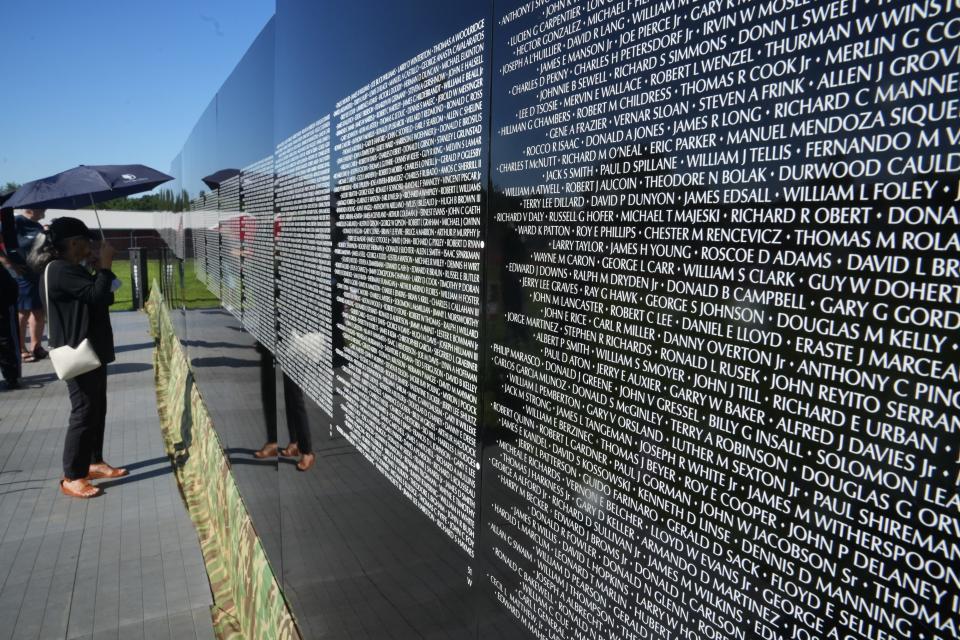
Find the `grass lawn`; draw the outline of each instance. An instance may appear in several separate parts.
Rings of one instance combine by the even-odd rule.
[[[219,306],[219,301],[196,277],[193,261],[187,261],[184,266],[185,281],[184,290],[186,308],[215,308]],[[115,294],[115,301],[110,309],[115,311],[130,310],[132,306],[132,289],[130,283],[130,264],[128,260],[115,260],[112,269],[119,279],[123,281],[123,285]],[[151,259],[148,263],[148,282],[152,283],[153,279],[159,279],[160,275],[159,261]]]

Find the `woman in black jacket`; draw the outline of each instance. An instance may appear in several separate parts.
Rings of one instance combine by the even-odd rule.
[[[109,243],[103,243],[97,264],[93,251],[93,235],[83,222],[76,218],[57,218],[50,226],[49,234],[56,258],[49,264],[45,278],[50,328],[49,341],[52,349],[63,345],[78,346],[85,338],[89,340],[101,363],[99,368],[67,380],[71,409],[63,456],[64,477],[61,483],[61,491],[70,497],[91,498],[102,492],[88,481],[99,478],[114,478],[128,475],[126,470],[112,467],[102,460],[107,399],[107,364],[115,359],[112,329],[109,314],[109,307],[113,302],[113,284],[115,277],[111,270],[114,252]]]

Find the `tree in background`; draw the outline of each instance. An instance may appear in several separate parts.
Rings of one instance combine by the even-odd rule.
[[[185,191],[177,194],[172,190],[160,190],[160,191],[135,198],[129,198],[123,197],[97,204],[96,208],[100,210],[146,211],[181,211],[189,209],[189,199]],[[89,205],[86,209],[93,208]]]
[[[190,209],[188,193],[183,191],[177,195],[173,190],[166,189],[135,198],[123,197],[97,204],[96,208],[100,210],[143,211],[171,211],[178,212]],[[0,193],[14,190],[20,187],[19,183],[8,180],[0,190]],[[93,206],[88,206],[84,209],[91,209]]]

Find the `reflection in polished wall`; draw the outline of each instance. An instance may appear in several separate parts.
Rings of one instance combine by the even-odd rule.
[[[243,326],[252,335],[269,351],[273,351],[275,339],[275,293],[274,289],[275,273],[274,176],[273,155],[246,167],[242,172],[242,198],[244,215],[241,219],[242,255],[242,280],[244,284],[243,303]]]
[[[244,250],[244,223],[241,206],[240,174],[224,181],[218,189],[218,206],[219,216],[218,220],[221,267],[221,298],[224,308],[240,320],[243,310],[243,292],[242,281]]]
[[[333,416],[333,381],[334,373],[332,231],[330,179],[330,118],[325,117],[278,144],[276,156],[276,184],[275,188],[277,237],[279,260],[277,311],[277,359],[286,375],[329,415]]]
[[[340,6],[278,0],[276,14],[206,110],[172,167],[192,203],[190,213],[157,220],[172,251],[161,268],[199,387],[209,405],[249,511],[305,638],[644,638],[804,640],[957,637],[960,624],[960,444],[958,162],[957,6],[948,3],[630,2],[363,2]],[[191,265],[224,308],[185,309],[184,264]],[[245,167],[210,192],[201,177],[229,167]]]
[[[337,384],[346,398],[344,421],[337,426],[368,460],[467,552],[472,554],[478,461],[476,446],[477,417],[480,233],[484,26],[480,21],[355,92],[336,105],[336,128],[339,141],[336,172],[337,226],[344,235],[335,250],[340,288],[339,300],[344,304],[344,368]]]

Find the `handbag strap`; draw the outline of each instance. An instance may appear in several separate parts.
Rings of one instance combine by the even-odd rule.
[[[50,296],[49,295],[49,271],[54,261],[47,264],[44,270],[44,306],[47,334],[49,336],[51,335],[52,331],[51,309],[49,303]]]
[[[44,268],[44,306],[46,323],[47,335],[50,336],[50,314],[48,277],[50,266],[52,265],[52,261]]]

